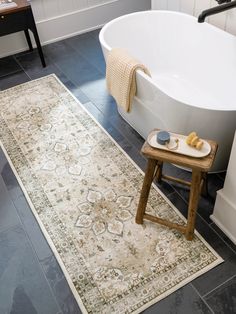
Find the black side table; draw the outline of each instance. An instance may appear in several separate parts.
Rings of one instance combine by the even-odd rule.
[[[27,0],[13,0],[17,5],[17,7],[8,8],[0,11],[0,36],[4,36],[15,32],[24,31],[29,48],[31,52],[33,49],[32,44],[29,33],[29,30],[31,30],[34,36],[38,51],[41,61],[43,67],[46,67],[46,65],[41,45],[36,26],[32,10],[30,5]]]

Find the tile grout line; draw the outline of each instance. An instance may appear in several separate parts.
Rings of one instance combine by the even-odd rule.
[[[48,287],[52,297],[59,310],[59,314],[62,310],[62,307],[61,307],[55,294],[53,288],[50,283],[50,282],[47,277],[41,261],[37,253],[37,251],[26,229],[24,219],[20,213],[15,203],[15,202],[19,197],[23,197],[25,201],[29,211],[33,214],[33,218],[38,226],[40,230],[39,231],[42,235],[49,248],[51,255],[49,255],[54,257],[58,266],[62,272],[63,276],[62,278],[66,279],[62,270],[53,252],[46,239],[44,234],[40,228],[40,227],[36,218],[32,212],[32,211],[28,203],[22,190],[21,191],[21,195],[16,198],[15,200],[10,196],[11,201],[15,209],[17,217],[19,218],[19,223],[16,225],[10,226],[4,230],[2,230],[3,232],[8,231],[17,227],[20,227],[25,235],[26,238],[29,246],[31,248],[32,252],[33,255],[38,264],[38,266],[46,283]],[[8,190],[5,183],[4,179],[2,178],[6,189]],[[13,173],[14,177],[16,176]],[[12,194],[9,191],[10,195]],[[79,311],[80,309],[78,305]]]
[[[38,263],[38,265],[40,269],[42,272],[43,277],[45,280],[48,286],[49,290],[50,291],[55,302],[55,303],[60,311],[62,310],[60,305],[59,304],[50,284],[47,278],[45,273],[38,256],[34,246],[25,228],[25,225],[12,198],[11,197],[11,201],[15,209],[17,217],[19,218],[19,222],[17,225],[13,225],[8,227],[5,229],[0,231],[0,235],[3,232],[8,232],[17,228],[17,227],[21,228],[27,240],[27,242],[32,251],[34,257]],[[3,179],[4,183],[5,185],[5,181]],[[52,253],[54,256],[53,252]]]
[[[22,72],[21,71],[21,69],[13,71],[12,71],[6,74],[0,76],[0,80],[1,79],[14,74]]]
[[[236,278],[236,275],[235,274],[229,278],[225,281],[213,289],[208,292],[201,297],[205,298],[208,297],[210,294],[218,289],[229,282],[231,280],[234,278]]]
[[[172,195],[176,193],[177,192],[173,191],[169,193],[164,193],[167,198],[168,196],[168,198]],[[157,187],[160,189],[158,186]],[[176,208],[179,210],[177,207]],[[174,206],[175,206],[175,205],[174,204]]]
[[[211,225],[212,224],[208,224],[209,228],[213,231],[220,240],[232,251],[232,253],[236,254],[236,252],[224,239]],[[199,215],[201,219],[205,221],[204,218],[203,218]]]
[[[36,250],[25,227],[24,219],[22,217],[19,212],[14,200],[13,200],[11,196],[10,195],[11,201],[15,209],[17,217],[19,218],[19,224],[18,224],[14,226],[10,226],[4,230],[2,231],[7,231],[14,228],[19,227],[22,229],[25,235],[29,245],[36,260],[38,264],[38,266],[42,273],[43,277],[45,280],[51,293],[56,305],[57,305],[59,310],[61,311],[62,310],[60,305],[53,290],[47,277]],[[50,252],[55,258],[55,256],[50,247],[42,231],[40,230],[44,238],[44,239],[49,247]],[[22,190],[21,191],[26,203],[29,208],[30,211],[32,212],[30,207],[28,203]],[[33,214],[33,217],[38,226],[39,226],[35,216]],[[6,189],[7,189],[4,179],[3,180],[4,184]]]
[[[21,223],[23,228],[22,229],[25,235],[28,240],[30,248],[31,248],[35,258],[37,260],[38,264],[38,265],[47,284],[50,292],[51,292],[52,296],[53,297],[55,302],[58,307],[59,311],[63,310],[62,309],[58,301],[50,283],[47,277],[38,255],[35,247],[32,242],[28,233],[25,227],[24,219],[22,219],[22,218],[14,202],[13,201],[14,208],[15,206],[16,211]],[[40,230],[43,236],[45,241],[46,241],[50,251],[52,255],[52,256],[56,257],[55,256],[48,243],[42,231]],[[39,228],[40,228],[37,221],[35,216],[32,218],[34,218]],[[26,199],[25,200],[31,212],[31,209]],[[25,197],[23,190],[22,192],[24,199]],[[63,275],[65,278],[64,274],[63,272]]]
[[[200,298],[202,301],[207,307],[211,312],[212,314],[216,313],[214,311],[206,301],[203,296],[201,296],[199,292],[191,282],[190,284],[191,286]]]
[[[236,255],[236,249],[232,248],[230,244],[225,241],[223,237],[219,234],[217,230],[216,230],[211,226],[215,223],[213,221],[210,225],[211,229],[214,230],[214,231],[222,240]],[[224,235],[233,243],[231,244],[236,245],[226,236],[228,235]],[[223,232],[220,228],[219,229]]]
[[[224,182],[225,180],[226,179],[222,178],[218,173],[216,174],[219,179]]]
[[[29,79],[32,80],[32,79],[29,75],[24,69],[20,62],[18,61],[16,56],[14,54],[13,57],[16,62],[20,67]]]
[[[94,67],[100,74],[104,75],[104,72],[95,65],[94,65],[91,63],[90,63],[90,59],[85,56],[76,48],[72,46],[70,42],[68,42],[68,44],[71,48],[75,50],[76,52],[77,53],[82,57]],[[91,38],[94,40],[95,40],[95,36],[94,38],[91,34],[90,37]],[[105,63],[105,60],[104,61]]]
[[[219,237],[230,250],[234,253],[236,253],[236,252],[223,238],[211,225],[213,224],[213,222],[209,223],[197,212],[197,216],[204,221],[215,234]],[[183,198],[175,188],[175,186],[171,184],[172,188],[175,190],[179,197],[183,200],[186,205],[188,205],[187,201]]]
[[[2,234],[2,233],[10,231],[10,230],[15,228],[20,227],[22,228],[22,226],[23,228],[22,223],[20,219],[19,223],[15,224],[16,225],[11,225],[7,227],[4,229],[0,230],[0,234]],[[15,207],[15,204],[12,205]],[[18,214],[17,212],[17,216],[18,218]]]

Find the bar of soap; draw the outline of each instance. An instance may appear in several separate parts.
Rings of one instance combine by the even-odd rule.
[[[166,131],[159,131],[157,134],[157,141],[160,145],[164,145],[170,142],[170,134]]]

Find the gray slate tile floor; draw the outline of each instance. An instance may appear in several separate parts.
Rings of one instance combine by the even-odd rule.
[[[81,312],[69,288],[65,278],[26,201],[14,175],[1,150],[0,151],[0,314],[76,314]],[[107,94],[105,86],[105,65],[98,39],[99,30],[57,42],[43,47],[47,65],[46,69],[42,69],[37,51],[20,53],[0,60],[0,91],[5,89],[49,74],[55,73],[71,92],[75,95],[136,163],[144,170],[146,162],[139,152],[144,140],[118,115],[114,100]],[[209,196],[201,198],[197,218],[197,229],[202,235],[226,261],[222,264],[198,278],[148,309],[143,313],[177,314],[190,313],[197,314],[206,313],[227,314],[236,313],[236,247],[209,218],[213,209],[217,190],[223,187],[224,179],[224,174],[209,175]],[[188,191],[182,187],[164,182],[158,186],[185,216],[187,212]],[[164,171],[183,178],[189,178],[189,173],[168,164]]]

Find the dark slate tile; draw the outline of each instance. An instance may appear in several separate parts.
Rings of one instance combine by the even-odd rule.
[[[214,207],[216,195],[217,190],[221,189],[223,186],[223,181],[215,174],[209,174],[208,177],[208,195],[206,196],[201,195],[198,205],[198,211],[199,215],[203,218],[209,223],[211,223],[210,215],[212,214]],[[170,164],[164,164],[163,171],[163,173],[170,175],[189,181],[191,181],[191,172],[182,169]],[[189,188],[185,186],[181,185],[177,183],[171,183],[171,184],[176,191],[181,195],[186,202],[188,202],[189,198]]]
[[[29,237],[31,242],[40,261],[52,255],[52,252],[42,232],[32,211],[28,204],[16,178],[9,164],[7,163],[2,151],[0,149],[0,159],[4,164],[2,171],[2,175],[3,181],[6,187],[6,189],[10,196],[16,212],[20,219],[26,232]]]
[[[111,117],[118,114],[117,112],[117,108],[116,104],[114,100],[108,93],[106,87],[106,83],[104,77],[100,74],[98,75],[93,77],[92,81],[87,82],[80,86],[80,88],[84,94],[88,95],[87,96],[90,100],[106,117],[110,121]]]
[[[14,175],[12,170],[1,148],[0,149],[1,162],[2,166],[0,169],[1,169],[1,174],[4,180],[5,184],[9,187],[13,186],[18,185],[18,183],[15,176]]]
[[[167,196],[168,198],[171,202],[179,211],[185,218],[187,218],[188,210],[188,205],[186,203],[179,194],[175,191]]]
[[[146,165],[146,161],[145,159],[134,146],[131,145],[133,144],[127,144],[125,143],[130,143],[126,140],[123,146],[121,143],[121,146],[124,150],[129,156],[132,160],[133,161],[144,171]],[[119,144],[120,146],[120,143]]]
[[[221,313],[230,314],[235,314],[236,312],[236,275],[235,277],[211,293],[206,297],[205,298],[206,302],[208,303],[213,310],[215,314],[223,314]]]
[[[236,255],[232,253],[224,262],[196,279],[192,282],[193,286],[197,289],[201,296],[203,296],[207,294],[217,287],[223,284],[233,276],[236,274]]]
[[[17,198],[21,195],[23,195],[22,191],[16,178],[11,168],[4,155],[0,147],[0,165],[1,175],[5,184],[6,187],[13,200]]]
[[[2,58],[0,60],[0,77],[3,76],[11,74],[22,70],[20,66],[12,56],[8,57]]]
[[[60,57],[70,56],[71,54],[76,52],[76,50],[72,47],[69,45],[68,40],[67,38],[66,40],[64,40],[49,44],[44,46],[44,54],[52,59],[54,60],[52,61],[60,60]]]
[[[158,182],[154,181],[156,185],[164,194],[165,195],[167,196],[172,194],[176,192],[174,190],[173,188],[170,184],[164,181],[160,182],[162,183],[156,183]]]
[[[39,261],[43,260],[48,257],[49,257],[53,254],[41,230],[35,217],[24,196],[25,195],[22,195],[17,198],[13,200],[15,206],[22,223],[27,234],[34,248],[36,253],[39,260]]]
[[[212,229],[223,239],[230,248],[236,252],[236,244],[233,243],[224,233],[215,223],[212,223],[211,226]]]
[[[57,60],[53,61],[60,70],[62,72],[74,83],[80,87],[85,84],[92,81],[96,80],[101,77],[101,75],[96,68],[91,65],[88,61],[76,52],[70,55],[58,57]]]
[[[44,259],[41,263],[42,266],[46,277],[53,292],[58,303],[64,314],[66,313],[69,314],[74,314],[81,313],[81,312],[77,303],[71,291],[64,275],[54,255]]]
[[[109,117],[112,124],[116,126],[116,127],[136,148],[136,149],[141,150],[145,140],[123,119],[118,112],[119,111],[114,111],[117,113]],[[116,109],[116,104],[114,104],[114,105]]]
[[[101,30],[101,28],[97,28],[99,29],[96,29],[90,32],[89,34],[94,37],[94,38],[98,40],[99,38],[99,34]]]
[[[1,287],[0,292],[0,313],[13,313],[22,314],[29,313],[46,314],[44,313],[57,314],[60,310],[60,309],[53,296],[51,290],[28,240],[23,229],[20,227],[15,227],[0,233],[0,245],[1,249],[0,262],[0,283]]]
[[[83,106],[95,119],[104,129],[108,131],[108,130],[112,130],[113,128],[112,124],[109,121],[104,115],[95,105],[90,102],[83,104]]]
[[[2,150],[1,145],[0,147],[0,176],[2,173],[2,171],[4,167],[7,163],[6,157],[5,156]]]
[[[91,36],[91,33],[86,33],[88,34],[84,34],[69,38],[67,41],[72,48],[77,50],[80,55],[81,55],[94,66],[102,73],[105,74],[106,68],[105,62],[102,51],[100,43],[97,37],[93,34],[95,36]]]
[[[236,255],[234,251],[229,247],[217,233],[198,215],[196,221],[196,228],[197,230],[203,237],[220,256],[226,261],[231,258],[235,254],[235,258],[236,256]]]
[[[146,310],[142,313],[149,314],[155,314],[159,313],[164,314],[181,314],[185,313],[198,314],[209,314],[213,312],[210,309],[202,299],[198,295],[190,284],[189,284],[173,293]]]
[[[4,183],[3,179],[2,178],[0,174],[0,232],[10,227],[20,224],[20,220],[14,205]]]
[[[94,51],[97,53],[100,49],[100,45],[98,41],[96,39],[94,33],[93,34],[94,36],[91,35],[91,33],[84,33],[67,39],[66,42],[72,47],[78,51],[79,51],[82,53],[90,53],[90,51]]]
[[[37,52],[37,48],[33,48],[33,51],[29,50],[22,51],[14,54],[13,56],[14,58],[29,54],[31,54],[33,52]]]
[[[22,71],[17,71],[19,72],[14,73],[1,77],[0,78],[0,90],[4,90],[15,86],[29,81],[30,80],[26,73]]]
[[[224,182],[226,175],[226,171],[219,173],[217,173],[218,177],[222,179]]]
[[[88,97],[82,92],[78,86],[77,86],[72,82],[65,76],[65,77],[60,76],[60,79],[62,83],[66,86],[69,91],[73,93],[73,94],[82,104],[86,103],[90,101]]]
[[[45,60],[47,67],[43,68],[39,57],[37,51],[33,51],[33,52],[26,54],[18,56],[16,58],[26,73],[31,79],[35,79],[54,73],[59,77],[62,73],[45,54]]]
[[[11,312],[9,313],[14,314],[22,313],[27,314],[37,314],[37,311],[33,304],[31,300],[24,289],[24,287],[20,285],[20,286],[17,287],[14,292],[12,305]]]
[[[191,180],[191,172],[183,169],[172,164],[168,163],[164,163],[163,168],[163,173],[165,173],[165,174],[180,178],[181,179],[188,181]]]

